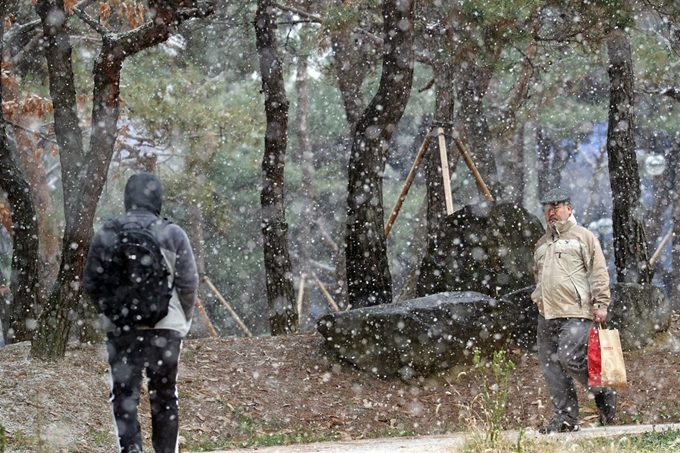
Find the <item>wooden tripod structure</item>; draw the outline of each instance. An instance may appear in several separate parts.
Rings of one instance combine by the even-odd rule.
[[[445,193],[445,200],[447,215],[453,214],[453,208],[447,150],[446,140],[443,126],[432,125],[426,134],[407,177],[406,181],[384,228],[385,237],[388,236],[397,217],[414,179],[418,169],[421,164],[429,145],[435,126],[437,129],[437,133],[442,172],[443,185]],[[475,179],[477,185],[480,190],[488,201],[494,201],[493,197],[476,167],[458,134],[454,129],[453,134],[453,139],[456,147],[462,156]]]

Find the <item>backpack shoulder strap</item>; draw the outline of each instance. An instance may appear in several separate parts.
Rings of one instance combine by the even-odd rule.
[[[104,222],[103,227],[103,228],[116,231],[120,230],[122,226],[122,224],[119,219],[115,218],[109,218]]]
[[[151,231],[154,236],[158,239],[160,232],[168,225],[173,223],[167,219],[159,217],[159,218],[152,220],[149,224],[144,227]]]

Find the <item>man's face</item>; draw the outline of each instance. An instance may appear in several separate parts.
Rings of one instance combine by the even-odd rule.
[[[563,202],[557,203],[547,203],[543,205],[543,211],[545,216],[546,222],[552,226],[554,226],[556,222],[568,219],[572,212],[572,209],[571,205]]]

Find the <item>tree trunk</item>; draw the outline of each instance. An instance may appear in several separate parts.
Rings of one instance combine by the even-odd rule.
[[[595,160],[591,163],[593,178],[591,187],[589,191],[587,200],[583,208],[581,219],[582,224],[586,226],[596,219],[595,214],[595,207],[599,204],[602,191],[600,189],[600,184],[604,171],[604,161],[606,148],[602,148],[595,157]]]
[[[523,206],[526,176],[525,178],[524,151],[523,147],[524,143],[524,122],[521,125],[513,127],[512,136],[507,143],[507,154],[502,181],[504,188],[504,200],[514,203],[519,206]]]
[[[655,154],[661,155],[665,158],[666,164],[661,174],[657,175],[651,175],[651,188],[653,195],[652,206],[647,209],[644,217],[645,223],[644,223],[646,234],[648,241],[648,250],[651,257],[666,233],[665,228],[668,219],[665,213],[672,210],[672,195],[674,191],[674,169],[677,164],[677,150],[672,148],[668,148],[668,141],[669,137],[663,135],[659,136],[653,133],[649,140],[648,148]],[[661,259],[658,259],[652,271],[654,274],[658,271],[663,273],[665,267]]]
[[[397,294],[394,298],[394,302],[409,300],[418,297],[418,282],[421,274],[420,270],[422,262],[427,252],[428,223],[425,219],[427,212],[427,196],[422,201],[417,218],[419,219],[413,232],[408,263],[408,271],[405,277],[402,285]]]
[[[386,160],[389,154],[389,142],[409,99],[413,76],[413,25],[412,20],[413,0],[384,0],[382,8],[384,23],[384,44],[382,72],[377,93],[357,123],[354,134],[349,164],[346,230],[346,262],[349,305],[355,308],[392,302],[392,284],[385,241],[382,178]]]
[[[307,56],[299,56],[296,79],[296,88],[298,101],[296,113],[297,135],[301,160],[301,186],[300,203],[302,207],[299,244],[301,267],[303,273],[310,275],[309,261],[311,257],[310,245],[312,240],[312,226],[317,216],[316,203],[314,193],[314,156],[311,149],[307,127],[308,103],[307,70]],[[300,330],[304,331],[313,328],[313,319],[311,315],[311,299],[308,293],[303,295],[301,310],[299,314]]]
[[[187,206],[187,214],[185,230],[190,241],[192,248],[196,264],[200,282],[205,282],[204,278],[206,274],[205,262],[203,216],[203,211],[201,206],[191,200],[183,200]],[[205,322],[198,314],[198,310],[194,310],[194,318],[191,331],[192,336],[197,337],[206,337],[210,336],[209,328]],[[200,284],[198,292],[198,297],[205,305],[208,299],[204,284]]]
[[[42,305],[42,292],[39,274],[40,270],[39,241],[37,218],[31,195],[30,186],[11,157],[10,145],[6,133],[6,125],[4,118],[0,118],[0,187],[5,191],[12,210],[13,224],[13,250],[10,288],[13,302],[8,306],[3,304],[1,315],[5,340],[9,343],[31,340],[36,319],[36,309]]]
[[[551,147],[550,141],[545,130],[539,127],[536,130],[536,147],[537,151],[536,166],[536,173],[538,176],[538,194],[539,200],[550,188],[550,184],[554,183],[556,186],[560,186],[561,181],[559,177],[557,180],[551,179],[552,175],[550,171],[551,167],[550,163]]]
[[[573,156],[574,149],[564,147],[551,138],[544,129],[539,128],[536,132],[537,152],[537,159],[536,163],[538,178],[538,193],[539,199],[546,191],[561,185],[561,172]]]
[[[609,58],[610,100],[607,140],[608,161],[613,201],[613,219],[615,264],[618,282],[647,283],[651,282],[651,270],[648,265],[648,253],[640,198],[641,192],[638,167],[635,150],[634,132],[635,128],[634,105],[634,73],[629,38],[623,31],[615,31],[607,38],[607,45]]]
[[[348,27],[343,27],[338,30],[334,30],[331,34],[331,42],[333,53],[332,67],[336,78],[342,99],[347,122],[352,126],[356,124],[365,108],[365,100],[362,91],[362,84],[370,69],[371,62],[365,52],[362,52],[361,46],[357,45],[357,41],[353,36],[354,30]],[[334,0],[338,3],[343,4],[348,2],[341,0]]]
[[[13,247],[10,288],[13,302],[9,306],[3,305],[0,313],[5,339],[8,343],[30,340],[35,326],[36,309],[42,305],[43,290],[40,279],[39,231],[36,212],[31,195],[31,187],[12,157],[12,152],[6,129],[7,125],[4,116],[0,110],[0,186],[6,193],[12,211]],[[0,18],[3,22],[0,26],[0,37],[4,37],[5,3],[2,4]],[[2,105],[2,89],[0,85],[0,105]],[[0,41],[0,55],[4,55],[2,45]]]
[[[675,156],[669,163],[670,171],[673,178],[673,189],[671,193],[672,209],[672,230],[673,228],[671,255],[672,261],[672,271],[670,284],[667,289],[672,308],[676,310],[680,308],[680,178],[680,159],[677,157],[680,153],[680,137],[676,136],[674,140],[674,152]]]
[[[459,77],[458,97],[460,102],[459,117],[458,121],[461,125],[463,138],[479,172],[494,199],[499,199],[501,191],[495,159],[490,146],[490,133],[483,103],[483,98],[487,90],[491,75],[491,68],[485,65],[480,66],[474,61],[467,61],[466,65],[461,69]],[[483,199],[483,195],[478,193],[476,185],[472,176],[466,180],[469,188],[467,192],[477,194],[469,198],[476,199]]]
[[[262,217],[262,229],[264,244],[264,257],[271,335],[278,335],[296,332],[298,328],[298,318],[287,239],[288,225],[285,218],[284,199],[284,161],[287,144],[288,115],[289,103],[286,97],[282,67],[277,48],[275,19],[271,0],[258,0],[258,8],[254,20],[258,53],[260,58],[260,68],[267,124],[262,165],[262,186],[261,195]]]
[[[349,126],[348,131],[348,138],[352,133],[366,106],[362,85],[369,72],[373,62],[363,50],[361,44],[353,36],[353,29],[344,27],[331,33],[331,37],[333,53],[333,70],[342,99],[346,119]],[[336,303],[343,309],[348,306],[347,290],[346,248],[343,244],[336,253],[335,265],[336,273],[335,278],[338,283],[338,288],[334,295]],[[344,223],[339,234],[341,238],[346,238],[346,219],[341,219]],[[346,0],[334,0],[338,3],[343,4],[350,3]],[[345,148],[347,156],[350,150]]]
[[[504,142],[507,149],[505,160],[505,168],[502,175],[502,182],[504,189],[504,200],[523,206],[526,178],[525,174],[524,147],[525,121],[519,124],[517,117],[521,106],[527,98],[534,69],[532,61],[537,52],[536,43],[532,40],[527,44],[518,79],[514,92],[506,107],[501,124],[500,135],[505,138]],[[535,37],[540,29],[540,23],[538,16],[532,15],[531,26],[532,33]]]

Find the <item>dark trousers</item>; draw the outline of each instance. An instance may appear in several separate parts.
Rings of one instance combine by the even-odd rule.
[[[107,350],[110,367],[111,387],[110,398],[120,453],[127,453],[131,447],[136,445],[141,452],[142,436],[138,416],[138,407],[142,382],[142,372],[146,372],[152,418],[152,444],[156,453],[178,453],[179,422],[178,417],[178,397],[176,383],[182,340],[178,332],[165,329],[151,329],[126,332],[115,331],[107,333]]]
[[[538,346],[538,355],[542,370],[553,405],[554,412],[559,415],[565,415],[577,422],[579,411],[575,381],[577,381],[595,395],[601,394],[608,395],[612,390],[605,387],[588,387],[588,373],[587,348],[590,328],[594,325],[591,320],[578,318],[562,318],[546,320],[543,316],[539,315],[537,332]]]

